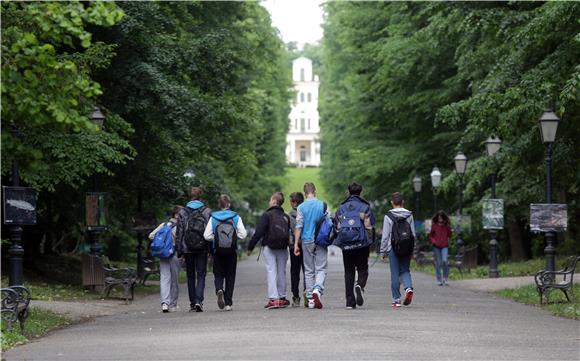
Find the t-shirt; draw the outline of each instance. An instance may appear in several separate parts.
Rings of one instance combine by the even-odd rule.
[[[296,228],[302,228],[301,238],[302,243],[307,244],[314,242],[314,236],[316,228],[316,224],[324,214],[324,203],[316,198],[309,198],[297,207],[297,211]]]

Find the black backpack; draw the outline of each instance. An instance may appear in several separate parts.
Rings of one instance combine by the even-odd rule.
[[[230,255],[236,253],[237,247],[237,233],[236,226],[232,217],[227,219],[218,221],[215,230],[213,248],[214,254],[219,255]]]
[[[290,233],[290,221],[289,217],[285,213],[273,211],[269,211],[268,213],[269,221],[268,234],[268,239],[267,246],[273,249],[283,249],[289,247]]]
[[[396,255],[400,257],[404,257],[411,256],[413,252],[414,248],[414,244],[415,238],[412,232],[411,226],[406,220],[411,216],[403,217],[398,217],[394,215],[390,212],[386,214],[393,223],[391,237],[391,242],[392,248]]]
[[[189,251],[193,252],[198,251],[207,251],[207,243],[203,236],[206,226],[206,220],[203,214],[205,207],[202,207],[195,210],[186,207],[186,213],[185,228],[183,232],[183,240]]]

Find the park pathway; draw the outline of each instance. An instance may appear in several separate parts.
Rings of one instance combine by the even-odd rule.
[[[416,294],[411,306],[396,310],[391,309],[387,289],[388,274],[387,265],[379,262],[371,270],[364,308],[345,310],[341,256],[329,258],[329,274],[323,310],[291,309],[265,310],[265,273],[262,261],[257,263],[254,257],[239,263],[233,312],[218,311],[213,292],[213,276],[208,274],[205,313],[187,313],[186,287],[181,288],[180,312],[166,314],[159,313],[158,296],[149,296],[146,302],[140,301],[124,313],[103,317],[54,332],[36,341],[10,350],[3,356],[7,360],[140,360],[342,360],[580,360],[580,322],[556,317],[541,310],[496,297],[490,294],[457,287],[452,283],[450,287],[437,287],[429,275],[414,274]]]

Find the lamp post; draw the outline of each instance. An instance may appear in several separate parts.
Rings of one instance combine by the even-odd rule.
[[[442,175],[437,166],[435,166],[430,174],[433,191],[434,199],[434,213],[436,213],[438,209],[437,206],[437,190],[439,186],[441,181]]]
[[[19,286],[23,284],[23,262],[24,250],[22,246],[22,238],[23,228],[19,225],[15,225],[8,228],[11,242],[11,245],[8,251],[9,259],[9,286]],[[18,162],[15,158],[12,163],[12,187],[20,187],[19,168]],[[15,125],[12,125],[11,130],[12,138],[17,139],[20,133]]]
[[[498,260],[497,253],[498,247],[497,234],[496,230],[491,230],[490,251],[489,278],[499,278],[499,273],[497,268],[498,264]],[[488,156],[493,157],[499,150],[501,146],[502,142],[498,137],[489,137],[485,142],[487,154]],[[495,166],[493,171],[490,176],[491,182],[491,198],[496,200],[496,179]]]
[[[88,226],[88,233],[90,245],[90,253],[94,255],[100,255],[102,248],[99,243],[99,236],[102,230],[101,227],[93,225],[95,226]],[[95,106],[92,111],[89,117],[91,121],[101,129],[103,125],[106,118],[102,112],[99,107]],[[98,203],[99,195],[97,195],[97,176],[93,174],[92,183],[92,197],[97,197],[97,208],[99,207]]]
[[[458,213],[460,221],[458,228],[458,238],[457,243],[459,247],[463,246],[464,242],[462,238],[462,231],[461,226],[462,218],[461,220],[462,213],[463,191],[463,177],[466,171],[467,165],[467,158],[461,151],[454,157],[455,167],[456,171],[459,176],[459,206]]]
[[[420,194],[422,186],[422,179],[417,174],[412,180],[416,198],[415,199],[415,204],[416,210],[417,216],[416,214],[417,219],[421,219],[420,212]]]
[[[560,119],[558,117],[551,109],[546,109],[539,120],[542,142],[547,145],[546,160],[547,173],[546,176],[546,198],[547,204],[552,204],[552,146],[556,138],[556,134]],[[551,231],[545,233],[545,238],[546,246],[544,250],[546,258],[546,271],[555,271],[555,233]]]

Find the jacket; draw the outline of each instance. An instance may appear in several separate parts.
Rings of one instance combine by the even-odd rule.
[[[268,234],[270,223],[270,218],[271,214],[276,213],[283,216],[287,218],[289,222],[289,233],[288,235],[290,239],[290,216],[286,215],[283,209],[279,206],[274,206],[269,208],[266,212],[264,212],[258,221],[254,235],[250,241],[248,245],[248,250],[252,251],[260,240],[262,241],[262,246],[269,246],[268,239],[269,241],[269,234]]]
[[[387,256],[391,251],[392,247],[391,242],[393,222],[391,220],[386,214],[384,219],[382,235],[380,249],[380,255]],[[404,208],[394,208],[388,212],[390,212],[396,217],[405,217],[410,225],[412,233],[416,240],[416,234],[412,212]]]
[[[184,208],[180,211],[177,219],[176,234],[176,245],[175,243],[177,254],[180,255],[186,253],[193,253],[187,246],[184,241],[184,231],[186,227],[187,217],[189,211]],[[202,214],[205,220],[205,224],[207,225],[211,214],[211,209],[205,206],[203,202],[197,200],[191,201],[185,206],[191,210],[197,210],[205,207],[202,212]]]
[[[366,200],[359,196],[355,195],[351,195],[345,200],[341,204],[335,214],[333,221],[336,233],[340,233],[340,217],[346,208],[346,206],[353,206],[358,208],[359,215],[366,231],[366,243],[352,249],[368,247],[374,242],[374,233],[375,217],[370,207],[370,205]],[[337,246],[343,249],[345,248],[341,241],[340,237],[336,237],[333,245]]]
[[[437,224],[439,223],[434,223],[429,234],[429,238],[433,246],[440,248],[445,248],[449,246],[449,240],[451,236],[452,232],[451,228],[448,224],[443,225]]]
[[[173,218],[170,218],[169,221],[160,223],[149,235],[149,239],[152,240],[156,237],[155,236],[157,233],[165,224],[170,223],[176,224],[177,223],[177,219]],[[176,228],[178,227],[173,227],[172,231],[174,246],[176,243]]]

